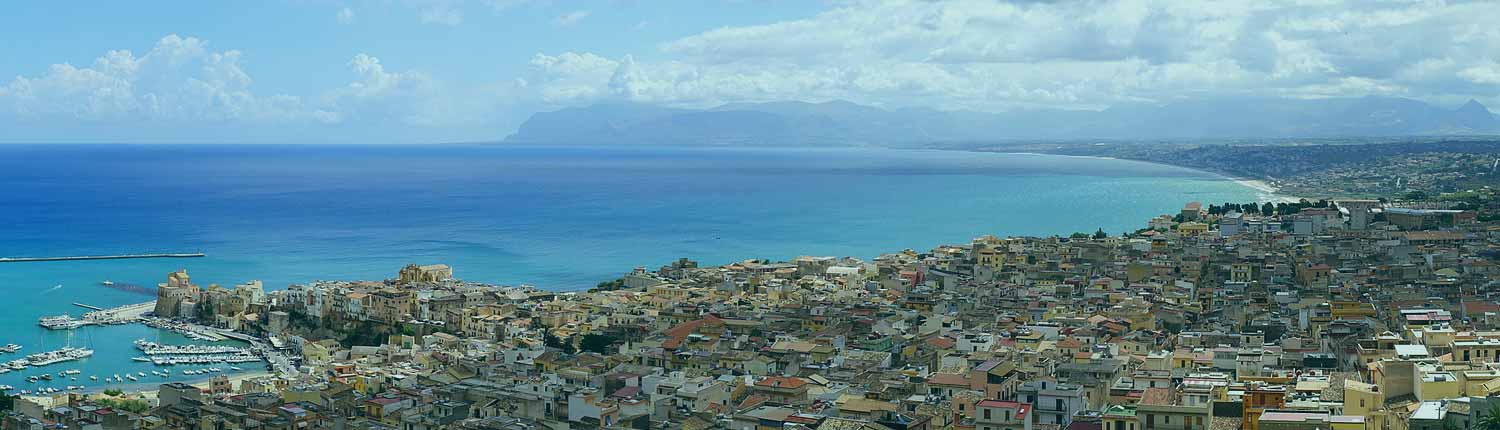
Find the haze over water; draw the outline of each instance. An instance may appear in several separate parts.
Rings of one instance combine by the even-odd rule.
[[[1132,161],[1038,155],[868,149],[604,148],[480,146],[10,145],[0,147],[0,185],[8,194],[0,203],[0,254],[7,256],[91,255],[148,252],[207,252],[209,258],[11,264],[0,267],[0,287],[24,297],[44,294],[74,296],[105,279],[153,286],[172,270],[186,267],[197,283],[229,285],[259,278],[271,289],[318,279],[385,279],[406,263],[449,263],[462,279],[563,290],[589,287],[641,265],[655,267],[685,256],[713,265],[748,258],[788,258],[800,255],[873,256],[886,252],[964,242],[980,234],[1044,235],[1103,229],[1112,234],[1140,228],[1152,215],[1175,212],[1186,202],[1256,201],[1257,191],[1200,171]],[[127,293],[89,288],[102,299],[130,301]],[[60,283],[64,290],[41,292]]]

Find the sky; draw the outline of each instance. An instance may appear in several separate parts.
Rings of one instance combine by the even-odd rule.
[[[735,102],[844,100],[890,108],[910,107],[997,112],[1018,109],[1102,109],[1115,104],[1255,96],[1299,98],[1402,96],[1452,108],[1472,99],[1500,107],[1500,2],[1481,1],[1171,0],[1072,1],[1020,0],[369,0],[268,0],[251,2],[15,2],[0,13],[0,59],[0,142],[180,142],[421,143],[501,140],[534,113],[603,102],[630,102],[681,107],[708,107]]]

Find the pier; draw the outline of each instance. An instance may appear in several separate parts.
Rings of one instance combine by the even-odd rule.
[[[197,253],[167,253],[145,254],[104,255],[88,256],[39,257],[0,257],[0,263],[29,262],[66,261],[97,260],[124,259],[172,258],[195,258],[204,257],[207,255],[201,252]]]
[[[130,322],[139,319],[146,313],[154,310],[156,302],[154,300],[148,302],[118,306],[118,307],[107,309],[101,309],[84,315],[84,320],[107,324]]]
[[[66,315],[43,317],[39,319],[39,325],[51,330],[69,330],[91,325],[106,325],[123,324],[138,321],[147,313],[154,309],[155,301],[133,304],[106,309],[77,302],[72,304],[93,310],[76,319]]]
[[[104,285],[105,287],[136,294],[153,297],[157,296],[157,286],[145,286],[128,283],[113,283],[111,284]]]

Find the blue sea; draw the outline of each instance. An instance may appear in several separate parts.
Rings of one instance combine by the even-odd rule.
[[[174,335],[133,325],[48,333],[35,325],[37,316],[82,311],[71,302],[107,306],[146,301],[149,297],[100,286],[102,280],[153,286],[173,270],[186,268],[196,283],[230,285],[258,278],[270,289],[320,279],[386,279],[406,264],[448,263],[466,280],[558,290],[580,290],[642,266],[653,268],[685,256],[710,265],[751,258],[785,259],[801,255],[873,257],[881,253],[966,242],[979,235],[1044,235],[1105,230],[1111,234],[1140,229],[1151,216],[1176,212],[1186,202],[1264,201],[1258,191],[1201,171],[1134,161],[1044,155],[877,149],[515,147],[494,145],[322,146],[312,145],[0,145],[0,257],[202,251],[207,258],[0,264],[0,288],[9,296],[7,312],[0,313],[0,343],[15,342],[34,353],[66,344],[91,346],[101,352],[88,361],[48,369],[78,368],[102,376],[150,368],[130,361],[130,340],[139,337],[185,343]],[[0,384],[27,386],[13,373],[0,376]]]

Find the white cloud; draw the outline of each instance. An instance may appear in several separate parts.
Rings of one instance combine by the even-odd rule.
[[[426,2],[420,7],[418,12],[421,22],[425,24],[436,24],[450,26],[456,26],[462,23],[464,18],[463,12],[458,6],[447,0],[434,0]]]
[[[354,121],[378,122],[395,120],[407,125],[422,126],[442,125],[446,120],[449,98],[435,81],[426,75],[418,72],[389,72],[378,58],[364,53],[359,53],[347,65],[357,78],[342,88],[333,90],[323,95],[324,119],[333,119],[337,122]]]
[[[503,12],[511,9],[529,5],[534,6],[539,6],[549,4],[550,0],[482,0],[482,3],[488,4],[490,8],[497,12]]]
[[[641,55],[603,55],[582,51],[537,53],[520,76],[498,76],[482,87],[453,88],[436,78],[361,53],[348,62],[350,83],[300,95],[262,94],[244,65],[246,57],[276,55],[214,48],[192,37],[166,36],[141,55],[128,50],[108,51],[88,65],[54,64],[47,71],[0,83],[0,117],[162,124],[203,123],[368,125],[430,128],[487,125],[498,135],[534,111],[615,99],[680,106],[710,106],[728,102],[839,99],[890,107],[913,106],[994,111],[1028,107],[1099,108],[1121,103],[1235,96],[1331,97],[1373,94],[1410,97],[1454,107],[1471,97],[1489,105],[1500,105],[1500,29],[1488,20],[1500,14],[1500,2],[1341,2],[1230,0],[1208,3],[1150,0],[1085,1],[1071,2],[967,0],[849,0],[808,18],[759,25],[724,27],[660,43]],[[445,25],[462,24],[464,8],[485,7],[497,12],[547,4],[538,0],[399,0],[424,22]],[[588,18],[587,10],[556,16],[556,25],[575,25]],[[345,7],[335,16],[340,22],[355,21],[354,10]],[[343,64],[346,52],[327,62]]]
[[[579,23],[590,15],[589,10],[577,10],[558,16],[552,20],[552,24],[559,26],[572,26]]]
[[[1485,18],[1500,15],[1500,3],[1236,1],[1201,3],[1154,0],[1040,2],[973,0],[852,0],[810,18],[761,25],[724,27],[660,44],[660,54],[669,60],[642,62],[613,59],[628,71],[609,81],[595,79],[590,89],[571,79],[566,85],[538,85],[551,101],[570,94],[587,101],[603,93],[644,102],[701,105],[738,101],[839,98],[874,104],[1001,110],[1017,107],[1101,107],[1124,102],[1270,94],[1300,97],[1395,95],[1446,103],[1500,90],[1489,53],[1500,52],[1500,31]]]
[[[282,95],[260,97],[250,91],[251,78],[240,66],[241,53],[234,50],[215,52],[208,49],[205,42],[195,38],[170,35],[159,40],[149,52],[138,57],[128,50],[109,51],[88,67],[77,67],[70,64],[53,64],[45,74],[35,77],[18,76],[4,87],[4,98],[0,98],[0,112],[6,110],[20,117],[61,117],[86,120],[219,121],[277,121],[300,116],[301,103],[297,97]]]
[[[355,12],[349,7],[344,7],[337,12],[336,17],[337,22],[341,24],[353,24],[356,20]]]
[[[382,126],[438,127],[475,122],[488,111],[489,96],[477,91],[480,101],[471,102],[455,96],[425,74],[409,71],[392,71],[376,57],[361,53],[348,62],[353,81],[310,98],[283,94],[261,95],[251,90],[254,80],[241,65],[243,54],[237,50],[214,51],[201,39],[169,35],[159,40],[146,54],[138,56],[128,50],[110,51],[85,68],[64,63],[52,65],[46,73],[33,77],[21,76],[0,87],[0,120],[17,119],[30,121],[93,122],[129,125],[140,128],[214,124],[229,126],[306,124],[368,124]]]
[[[524,79],[525,87],[538,97],[540,102],[549,105],[569,105],[593,102],[610,96],[608,82],[619,67],[619,62],[590,53],[567,52],[554,56],[536,54],[529,63],[530,73],[529,79]]]

